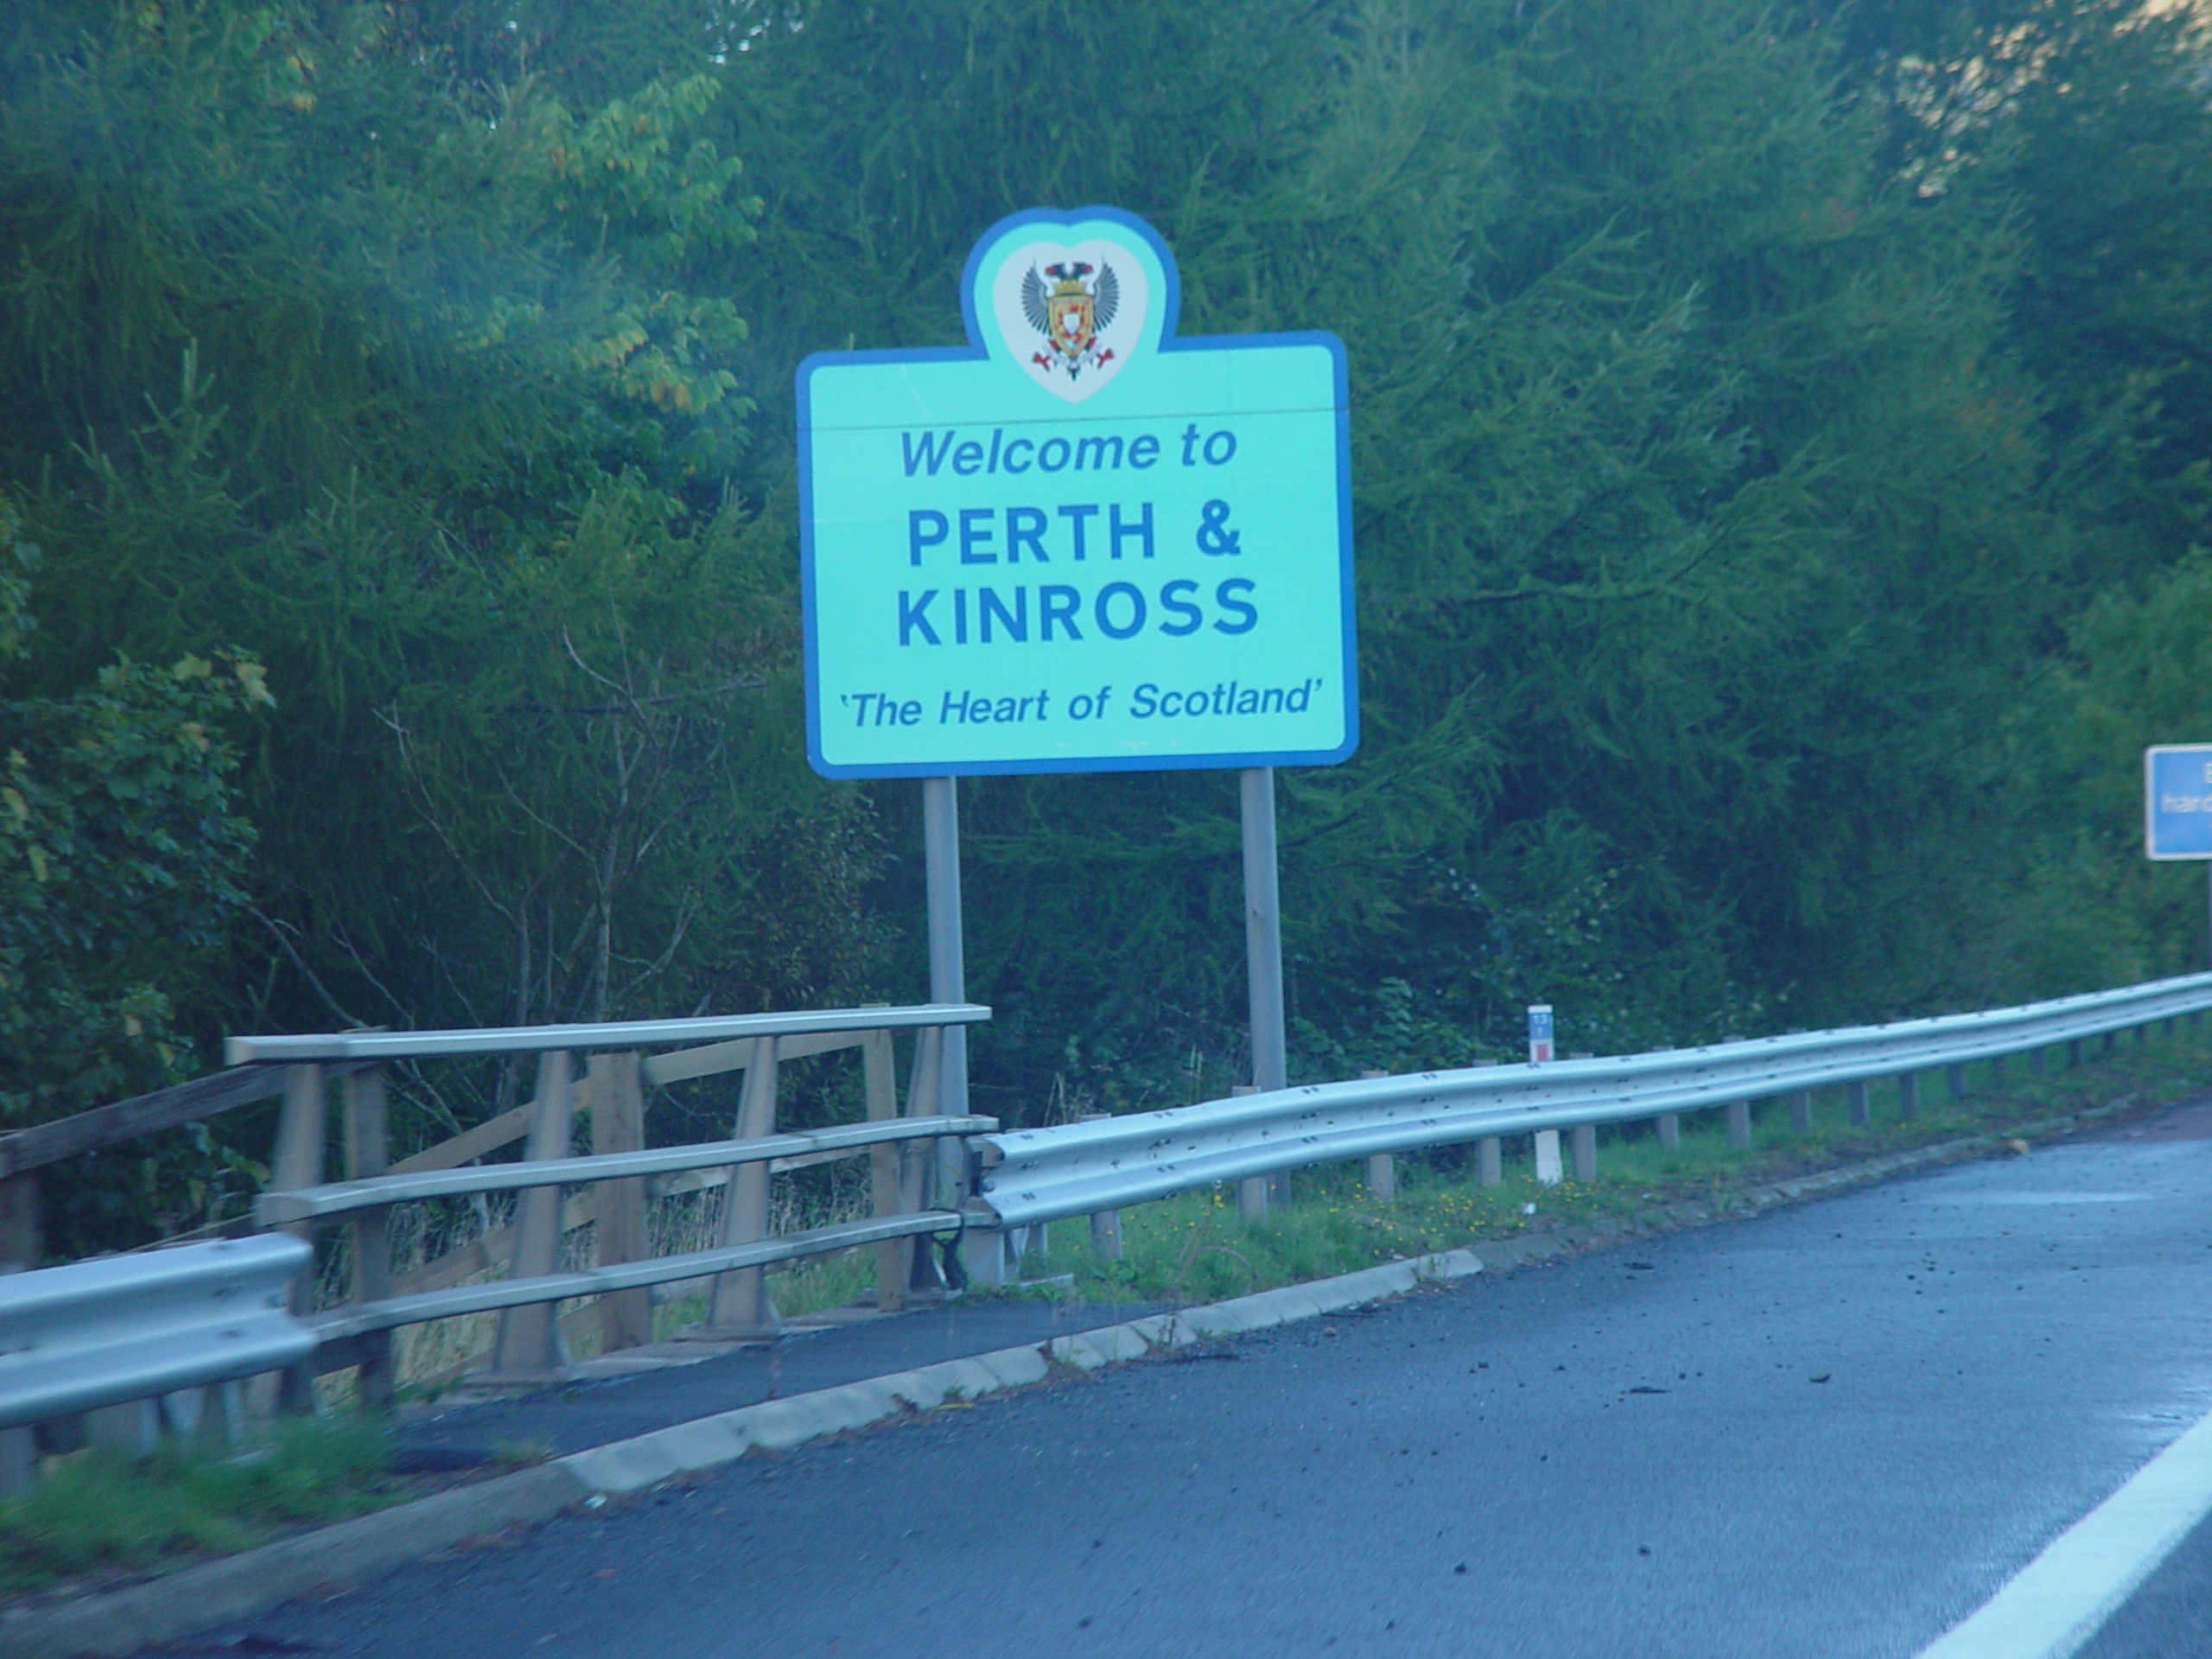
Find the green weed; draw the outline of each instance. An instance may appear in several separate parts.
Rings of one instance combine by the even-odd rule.
[[[137,1461],[95,1447],[56,1460],[28,1495],[0,1503],[0,1595],[22,1595],[67,1580],[166,1568],[257,1544],[291,1524],[335,1520],[371,1510],[407,1495],[406,1485],[391,1474],[389,1448],[382,1425],[361,1419],[321,1418],[278,1423],[265,1443],[239,1455],[168,1445],[153,1457]]]

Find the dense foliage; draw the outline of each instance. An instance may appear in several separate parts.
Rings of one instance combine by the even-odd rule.
[[[830,787],[805,771],[798,734],[791,370],[806,351],[957,339],[959,265],[979,231],[1015,207],[1109,201],[1147,216],[1177,251],[1187,333],[1330,327],[1351,359],[1364,742],[1352,763],[1281,780],[1300,1070],[1453,1060],[1507,1046],[1521,1001],[1552,1001],[1567,1046],[1605,1049],[2025,996],[2184,967],[2205,950],[2198,877],[2144,867],[2132,843],[2137,747],[2205,735],[2206,509],[2212,486],[2212,98],[2192,13],[2126,0],[1245,0],[1095,7],[1059,0],[640,0],[633,5],[32,1],[0,26],[0,474],[42,557],[10,577],[38,625],[0,666],[22,805],[0,794],[0,881],[41,896],[0,939],[9,995],[0,1098],[16,1116],[124,1080],[123,1022],[172,1047],[231,1028],[491,1022],[913,997],[921,991],[917,814],[912,786]],[[1234,781],[1198,774],[989,779],[964,786],[972,993],[1000,1011],[976,1052],[980,1104],[1013,1117],[1219,1090],[1237,1072],[1243,987]],[[31,824],[99,840],[111,880],[39,874]],[[89,944],[51,980],[16,978],[22,931],[64,925]]]

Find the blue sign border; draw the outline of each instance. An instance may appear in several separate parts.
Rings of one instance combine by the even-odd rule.
[[[1324,331],[1179,338],[1179,279],[1172,253],[1156,231],[1136,215],[1106,206],[1068,209],[1031,208],[1001,218],[978,237],[963,264],[960,298],[968,346],[813,353],[795,371],[800,506],[800,565],[807,754],[810,766],[832,779],[1244,768],[1340,763],[1355,753],[1359,738],[1357,626],[1353,566],[1347,358],[1341,340]],[[1110,221],[1141,238],[1157,255],[1164,277],[1155,350],[1161,352],[1250,349],[1295,345],[1322,346],[1331,355],[1336,408],[1340,597],[1344,621],[1342,671],[1347,714],[1344,740],[1332,749],[1036,760],[838,766],[824,761],[821,747],[812,479],[810,377],[816,367],[985,360],[989,355],[975,305],[976,278],[984,256],[1007,232],[1033,225],[1065,226],[1086,219]]]
[[[2212,766],[2212,744],[2152,745],[2144,750],[2145,809],[2145,855],[2152,861],[2212,861],[2212,844],[2197,850],[2161,850],[2158,832],[2162,821],[2173,815],[2162,815],[2158,809],[2158,762],[2163,757],[2180,755]],[[2199,815],[2201,823],[2212,815]]]

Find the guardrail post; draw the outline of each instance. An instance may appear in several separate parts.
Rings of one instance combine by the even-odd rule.
[[[158,1399],[150,1398],[94,1408],[84,1413],[86,1439],[92,1444],[122,1457],[135,1460],[150,1456],[158,1447],[161,1425]]]
[[[1732,1148],[1743,1149],[1751,1147],[1751,1102],[1745,1100],[1729,1103],[1725,1109],[1728,1144]]]
[[[1658,1146],[1664,1152],[1677,1152],[1680,1148],[1680,1114],[1664,1112],[1654,1119]]]
[[[2101,1034],[2101,1052],[2107,1055],[2113,1054],[2117,1046],[2117,1032],[2107,1031]]]
[[[271,1162],[270,1185],[276,1190],[294,1190],[321,1184],[325,1173],[326,1107],[321,1066],[308,1064],[287,1066],[276,1138]],[[304,1363],[278,1372],[276,1403],[279,1412],[306,1414],[314,1409],[313,1371]],[[308,1311],[314,1289],[315,1273],[311,1261],[294,1281],[293,1307],[296,1313]],[[283,1230],[312,1244],[313,1225],[300,1222]]]
[[[1370,1154],[1364,1160],[1363,1185],[1367,1196],[1379,1202],[1391,1201],[1395,1197],[1395,1161],[1391,1154]],[[1390,1075],[1385,1071],[1368,1070],[1361,1073],[1362,1080],[1380,1080]]]
[[[2068,1069],[2078,1069],[2082,1063],[2082,1042],[2079,1038],[2069,1039],[2066,1046]]]
[[[1961,1063],[1953,1063],[1945,1067],[1947,1090],[1949,1099],[1955,1103],[1964,1099],[1967,1093],[1966,1071],[1965,1065]]]
[[[594,1053],[588,1061],[588,1079],[593,1153],[639,1152],[645,1149],[642,1057],[635,1052]],[[641,1177],[609,1179],[595,1183],[593,1193],[593,1232],[596,1260],[601,1267],[646,1260],[650,1255],[646,1222],[646,1184]],[[604,1294],[597,1300],[602,1353],[648,1344],[653,1339],[651,1289],[640,1287]]]
[[[1122,1255],[1119,1210],[1108,1210],[1091,1213],[1089,1218],[1090,1240],[1095,1252],[1104,1261],[1119,1261]],[[1112,1115],[1108,1113],[1084,1114],[1077,1121],[1083,1122],[1109,1122]]]
[[[1265,1221],[1268,1211],[1270,1181],[1268,1176],[1257,1176],[1239,1180],[1237,1189],[1239,1220],[1251,1225]],[[1250,1084],[1237,1084],[1231,1087],[1231,1096],[1241,1097],[1259,1093],[1258,1086]]]
[[[1480,1137],[1477,1143],[1478,1179],[1479,1184],[1487,1187],[1497,1187],[1503,1183],[1503,1141],[1501,1136],[1491,1135]]]
[[[1570,1141],[1573,1173],[1575,1179],[1585,1182],[1596,1179],[1596,1128],[1594,1125],[1576,1125],[1571,1129]]]
[[[2027,1053],[2028,1071],[2032,1077],[2044,1075],[2046,1061],[2046,1048],[2039,1045],[2031,1048]]]
[[[963,1234],[961,1249],[962,1262],[969,1285],[980,1287],[1003,1287],[1018,1276],[1018,1271],[1009,1271],[1008,1258],[1012,1242],[1006,1231],[980,1230],[971,1227]]]
[[[1991,1058],[1988,1063],[1990,1069],[1990,1080],[1993,1089],[2001,1085],[2005,1066],[2006,1056],[1999,1055]]]
[[[492,1367],[483,1380],[499,1382],[541,1381],[567,1376],[569,1361],[557,1325],[557,1304],[534,1304],[501,1311]],[[558,1185],[525,1188],[518,1198],[509,1278],[518,1279],[550,1274],[559,1268],[563,1197]],[[566,1051],[550,1051],[540,1056],[530,1131],[524,1155],[527,1161],[550,1161],[569,1156],[571,1129],[571,1055]]]
[[[1917,1086],[1917,1073],[1908,1072],[1899,1075],[1897,1079],[1901,1121],[1915,1120],[1918,1113]]]
[[[347,1179],[368,1179],[385,1173],[389,1163],[385,1072],[380,1066],[346,1075],[341,1084],[346,1139],[346,1170]],[[353,1297],[356,1302],[380,1301],[391,1294],[391,1255],[388,1207],[360,1212],[347,1227],[353,1262]],[[358,1371],[358,1394],[364,1407],[379,1410],[390,1405],[392,1393],[391,1333],[385,1330],[361,1338],[362,1360]]]
[[[779,1321],[766,1290],[764,1268],[748,1267],[717,1274],[706,1325],[690,1334],[714,1339],[772,1340],[779,1332]],[[766,1161],[756,1160],[735,1166],[728,1182],[719,1243],[726,1247],[754,1242],[766,1236],[771,1172]],[[774,1133],[777,1085],[776,1039],[756,1039],[753,1057],[747,1069],[735,1135],[739,1139],[763,1138]]]
[[[1809,1089],[1793,1090],[1787,1098],[1790,1127],[1793,1135],[1806,1135],[1811,1134],[1813,1128],[1812,1107],[1814,1096]]]
[[[1853,1127],[1866,1128],[1871,1121],[1867,1083],[1862,1079],[1853,1079],[1844,1084],[1845,1099],[1848,1120]]]

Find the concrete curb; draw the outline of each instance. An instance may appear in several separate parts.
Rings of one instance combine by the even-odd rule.
[[[621,1495],[643,1490],[674,1476],[715,1468],[756,1449],[778,1452],[822,1437],[1040,1382],[1062,1369],[1085,1372],[1224,1336],[1255,1332],[1459,1280],[1484,1270],[1485,1263],[1471,1250],[1455,1250],[1385,1265],[1313,1284],[1283,1287],[1198,1309],[1170,1313],[735,1409],[558,1459],[583,1491]]]
[[[2050,1135],[2133,1109],[2132,1098],[2031,1123],[2012,1133],[1966,1137],[1755,1188],[1732,1205],[1672,1205],[1626,1220],[1558,1229],[1389,1263],[1351,1274],[741,1408],[557,1459],[545,1465],[424,1498],[126,1587],[59,1605],[0,1614],[0,1648],[12,1659],[115,1659],[320,1590],[341,1588],[486,1533],[545,1521],[574,1506],[640,1491],[677,1476],[712,1471],[756,1450],[770,1452],[1033,1385],[1058,1374],[1083,1373],[1230,1336],[1254,1332],[1642,1236],[1713,1224],[1989,1151],[2010,1138]]]

